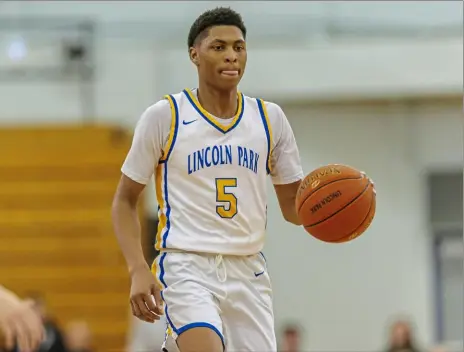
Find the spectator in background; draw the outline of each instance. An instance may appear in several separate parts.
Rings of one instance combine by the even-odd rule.
[[[28,298],[34,303],[34,307],[41,317],[45,330],[45,336],[43,341],[35,352],[67,352],[61,330],[58,325],[50,316],[47,310],[47,308],[43,297],[40,293],[35,292],[28,294]]]
[[[284,328],[283,333],[281,347],[281,352],[302,352],[301,341],[301,331],[298,326],[293,324],[289,324]]]
[[[413,335],[411,323],[405,320],[397,320],[391,325],[390,334],[389,345],[385,352],[420,352],[420,351],[414,340]]]
[[[68,352],[93,352],[92,343],[92,337],[90,329],[88,324],[84,321],[72,321],[66,326],[65,333],[65,337],[66,347]]]
[[[34,309],[32,301],[23,301],[12,292],[0,286],[0,349],[12,350],[17,342],[17,346],[20,351],[29,351],[34,349],[39,345],[43,338],[44,332],[40,317]]]
[[[448,352],[448,349],[444,346],[435,346],[429,351],[432,352]]]

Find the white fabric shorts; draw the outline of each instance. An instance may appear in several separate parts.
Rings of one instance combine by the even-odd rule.
[[[222,341],[226,351],[234,351],[247,352],[264,351],[269,352],[277,350],[274,326],[274,319],[272,303],[272,290],[264,256],[260,253],[256,255],[242,257],[188,253],[184,252],[163,252],[158,256],[153,265],[153,271],[162,287],[162,296],[165,303],[165,313],[168,324],[164,349],[169,352],[174,352],[169,347],[176,338],[185,331],[197,327],[206,327],[218,334]]]

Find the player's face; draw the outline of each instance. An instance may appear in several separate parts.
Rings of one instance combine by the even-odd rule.
[[[203,39],[196,49],[197,62],[200,78],[216,88],[223,90],[232,89],[236,87],[240,81],[245,69],[247,59],[246,44],[240,29],[234,26],[217,26],[211,28],[207,37]]]

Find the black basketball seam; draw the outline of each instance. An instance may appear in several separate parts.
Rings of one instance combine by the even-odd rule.
[[[353,231],[353,233],[357,231],[364,223],[368,217],[371,210],[374,204],[375,199],[375,195],[374,194],[371,200],[370,206],[365,218],[363,220],[359,226]],[[348,236],[344,236],[336,240],[331,241],[327,241],[325,242],[332,243],[339,243],[335,241],[338,241]]]
[[[315,223],[310,225],[304,225],[305,228],[309,228],[317,225],[329,219],[337,214],[346,208],[364,194],[367,190],[370,185],[370,182],[368,182],[368,183],[363,191],[357,196],[348,203],[342,208],[337,211],[326,218]]]
[[[317,191],[318,191],[325,188],[327,186],[337,182],[347,180],[352,180],[361,179],[364,177],[362,176],[358,177],[349,177],[341,179],[338,179],[324,185],[318,189],[315,190],[310,193],[309,194],[301,204],[299,208],[297,209],[297,213],[299,213],[299,212],[305,203],[309,198],[309,197]]]

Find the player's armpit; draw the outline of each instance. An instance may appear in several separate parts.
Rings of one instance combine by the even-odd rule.
[[[281,211],[285,220],[296,225],[302,225],[298,217],[296,208],[295,207],[295,203],[297,192],[301,182],[301,180],[295,182],[287,184],[275,184],[274,186],[275,190],[278,200]]]

